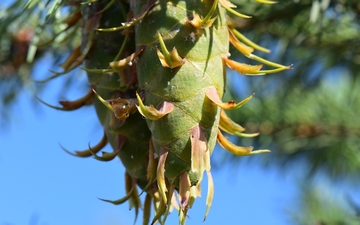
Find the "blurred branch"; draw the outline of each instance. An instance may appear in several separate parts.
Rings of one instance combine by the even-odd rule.
[[[355,209],[343,198],[329,188],[324,185],[316,185],[307,183],[306,185],[302,185],[301,195],[299,196],[299,200],[296,205],[295,209],[288,210],[291,216],[292,221],[296,224],[303,225],[303,224],[312,225],[352,225],[359,224],[360,219],[356,214]]]
[[[36,64],[44,57],[45,53],[52,53],[52,59],[47,54],[48,65],[54,64],[63,59],[66,54],[77,45],[80,43],[80,33],[76,31],[76,24],[77,20],[65,20],[75,16],[80,2],[59,0],[53,1],[40,1],[36,0],[26,1],[19,1],[15,1],[6,8],[0,10],[0,47],[0,111],[1,117],[0,126],[6,125],[11,119],[11,113],[12,107],[17,97],[26,89],[30,88],[31,92],[36,92],[41,91],[41,87],[34,88],[34,83],[31,75]],[[41,47],[46,41],[48,44]],[[67,79],[74,79],[72,76]]]
[[[282,167],[288,166],[297,162],[305,162],[308,169],[307,173],[311,176],[321,171],[333,178],[357,177],[360,171],[360,121],[357,114],[360,110],[360,86],[359,76],[360,66],[360,31],[359,26],[360,10],[360,3],[349,4],[345,1],[329,1],[327,5],[321,6],[318,17],[311,16],[314,6],[312,1],[303,0],[295,1],[283,1],[273,7],[261,7],[255,4],[243,4],[244,1],[238,0],[238,11],[253,11],[255,19],[236,21],[242,32],[266,48],[270,46],[273,52],[268,55],[272,61],[277,61],[286,64],[294,64],[293,70],[282,74],[247,79],[241,78],[242,83],[240,88],[237,82],[230,85],[227,98],[232,99],[240,99],[252,92],[256,92],[255,98],[241,109],[229,115],[236,121],[245,126],[248,133],[261,132],[260,136],[254,139],[239,139],[240,145],[253,145],[257,148],[268,148],[272,150],[271,154],[261,157],[266,165],[272,164]],[[236,157],[228,157],[232,161],[239,161]],[[248,63],[252,63],[244,59],[240,59]]]

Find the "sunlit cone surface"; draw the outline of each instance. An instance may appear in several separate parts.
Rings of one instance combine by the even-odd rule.
[[[244,128],[233,122],[224,111],[238,108],[250,100],[252,95],[237,103],[235,101],[225,102],[221,100],[225,90],[226,67],[235,70],[240,74],[253,75],[262,75],[290,69],[290,66],[285,66],[265,60],[253,54],[254,49],[268,52],[268,50],[256,45],[234,29],[237,24],[228,18],[226,13],[245,18],[250,17],[233,10],[236,6],[226,0],[199,0],[177,1],[131,0],[129,1],[98,1],[82,4],[74,3],[82,12],[81,30],[82,34],[82,44],[69,57],[63,65],[65,72],[85,62],[83,69],[87,71],[92,90],[83,98],[73,102],[61,102],[64,110],[71,110],[90,103],[92,98],[99,118],[104,128],[104,137],[100,143],[84,151],[78,151],[72,154],[82,157],[93,156],[98,160],[107,161],[119,156],[127,171],[125,177],[127,195],[117,201],[103,200],[116,204],[120,204],[129,201],[138,216],[139,209],[143,209],[144,224],[165,223],[166,217],[173,208],[179,210],[179,221],[183,225],[194,200],[202,194],[200,187],[204,174],[208,175],[205,220],[211,206],[214,193],[214,183],[211,175],[210,157],[217,142],[233,154],[243,156],[267,152],[268,150],[253,151],[251,146],[237,146],[227,140],[221,132],[244,137],[252,137],[258,134],[244,134]],[[230,43],[246,57],[261,62],[256,65],[249,65],[229,59],[229,47]],[[114,152],[97,154],[108,141],[111,145]],[[139,198],[138,187],[146,195],[144,204]],[[262,70],[266,65],[273,68]],[[258,1],[262,3],[274,3],[267,1]]]

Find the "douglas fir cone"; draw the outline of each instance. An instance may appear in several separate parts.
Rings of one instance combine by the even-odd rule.
[[[143,224],[164,224],[167,216],[173,208],[178,210],[180,224],[184,224],[189,210],[200,193],[200,186],[205,171],[208,178],[205,219],[209,211],[214,193],[214,185],[210,170],[210,157],[217,142],[225,149],[236,155],[243,156],[261,153],[270,151],[264,150],[252,151],[252,147],[243,147],[234,145],[223,136],[222,132],[243,137],[252,137],[258,134],[246,134],[241,126],[232,121],[226,114],[226,110],[236,109],[251,99],[252,95],[238,103],[221,101],[225,88],[226,71],[227,67],[241,74],[256,76],[290,69],[290,66],[285,66],[265,60],[253,54],[254,49],[265,52],[269,51],[253,43],[236,30],[236,19],[240,17],[246,19],[251,18],[234,10],[236,6],[227,0],[121,0],[80,2],[76,0],[62,1],[64,5],[70,5],[70,15],[64,22],[67,28],[62,31],[81,29],[82,43],[72,53],[62,65],[65,70],[45,80],[54,78],[76,68],[83,63],[91,87],[87,95],[80,99],[72,102],[59,102],[63,106],[54,108],[64,110],[72,110],[93,103],[104,129],[104,136],[99,144],[84,151],[69,153],[81,157],[94,156],[97,160],[107,161],[119,157],[125,168],[126,196],[118,200],[103,200],[117,205],[128,201],[135,210],[137,216],[139,209],[143,209]],[[230,59],[229,48],[230,43],[245,56],[261,63],[257,65],[243,64]],[[112,153],[103,152],[101,156],[96,154],[109,142],[113,149]],[[138,187],[146,196],[144,202],[140,201]],[[260,3],[271,4],[276,3],[264,0],[256,0]],[[261,70],[263,65],[270,66],[268,70]],[[153,205],[154,215],[150,216]]]

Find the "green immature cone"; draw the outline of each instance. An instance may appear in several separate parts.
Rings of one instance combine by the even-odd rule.
[[[259,133],[249,134],[243,133],[245,129],[230,119],[224,110],[236,110],[252,99],[252,95],[237,103],[233,101],[223,102],[222,98],[225,90],[226,66],[242,74],[256,76],[287,70],[292,67],[271,62],[252,53],[256,50],[270,52],[252,42],[234,28],[238,25],[227,14],[244,18],[250,17],[235,11],[236,6],[228,0],[102,0],[85,1],[61,1],[61,4],[70,4],[76,9],[65,22],[67,28],[60,33],[70,28],[76,31],[81,28],[81,44],[77,45],[62,65],[64,72],[59,72],[44,81],[52,79],[69,72],[82,64],[82,69],[87,72],[90,87],[87,95],[75,101],[60,101],[61,107],[52,106],[40,100],[52,108],[68,111],[77,109],[85,105],[93,104],[104,131],[104,136],[100,142],[84,151],[66,152],[79,157],[93,156],[97,160],[108,161],[118,157],[126,169],[125,178],[126,196],[117,200],[103,200],[115,204],[129,202],[137,217],[139,209],[143,209],[144,224],[165,223],[167,217],[173,208],[177,209],[181,225],[185,223],[188,213],[197,197],[201,196],[201,184],[205,172],[208,178],[205,219],[209,212],[214,194],[214,182],[211,173],[210,157],[217,141],[223,148],[236,155],[245,156],[268,152],[266,149],[254,151],[252,146],[237,146],[226,139],[221,132],[242,137],[254,137]],[[229,44],[233,45],[243,56],[261,63],[250,65],[229,59]],[[108,142],[114,150],[110,153],[100,151]],[[144,205],[140,201],[138,186],[146,195]],[[255,0],[260,3],[270,4],[276,3],[268,0]],[[155,209],[151,218],[151,206]]]
[[[181,219],[181,223],[185,223],[186,212],[189,207],[190,198],[196,198],[200,193],[189,191],[192,186],[200,186],[204,171],[210,172],[210,156],[215,146],[218,128],[220,108],[206,96],[206,90],[212,86],[217,90],[217,94],[221,99],[224,89],[224,71],[222,55],[227,54],[229,49],[228,32],[226,21],[226,11],[215,1],[180,1],[176,2],[166,1],[158,1],[149,11],[142,21],[135,26],[136,42],[137,48],[143,48],[143,52],[139,57],[136,64],[140,91],[143,93],[143,102],[139,99],[139,109],[145,118],[152,135],[152,141],[155,153],[159,156],[159,163],[157,175],[158,190],[163,201],[167,202],[167,191],[173,186],[178,191],[180,208],[185,214]],[[144,111],[146,106],[158,108],[165,103],[172,103],[174,107],[171,112],[156,120],[147,116],[152,110]],[[147,1],[134,1],[134,8],[135,14],[142,10]],[[209,196],[207,205],[211,205],[212,196]],[[205,18],[204,22],[192,21]],[[212,186],[210,186],[209,194],[212,194]]]
[[[104,140],[110,143],[113,149],[113,153],[103,153],[102,157],[97,155],[101,147],[74,153],[80,157],[94,156],[97,160],[108,161],[118,156],[126,169],[126,181],[127,195],[119,200],[104,200],[119,205],[127,200],[134,209],[137,217],[140,207],[144,210],[144,224],[165,223],[167,216],[173,208],[179,210],[179,222],[185,224],[188,213],[197,197],[201,196],[201,184],[205,171],[208,179],[205,216],[204,221],[209,212],[214,194],[214,183],[211,173],[210,157],[217,142],[223,147],[235,155],[244,156],[268,152],[268,150],[253,151],[251,146],[237,146],[230,142],[222,134],[220,129],[229,134],[244,137],[252,137],[259,134],[245,134],[242,127],[234,122],[226,115],[225,110],[235,110],[250,100],[252,95],[238,103],[234,101],[222,102],[222,98],[225,88],[226,66],[242,74],[251,75],[262,75],[291,68],[270,62],[251,53],[256,49],[262,49],[238,34],[233,27],[235,22],[227,20],[227,12],[243,17],[248,17],[233,10],[236,6],[226,0],[187,0],[179,1],[132,0],[116,2],[98,1],[91,4],[82,4],[83,21],[82,37],[83,41],[81,51],[85,60],[85,67],[94,95],[93,102],[105,132]],[[276,68],[271,70],[261,70],[263,65],[249,65],[237,62],[228,58],[229,47],[230,43],[247,57]],[[136,185],[146,193],[146,202],[142,205],[137,193]],[[150,218],[152,204],[154,208],[154,216]],[[241,40],[247,40],[245,45]],[[247,46],[248,42],[254,47]]]
[[[158,161],[156,176],[157,191],[159,196],[160,205],[169,207],[169,190],[175,189],[178,193],[178,201],[180,213],[180,223],[184,225],[188,210],[192,205],[196,197],[200,196],[200,185],[205,171],[208,176],[208,189],[205,219],[211,206],[214,192],[214,185],[210,170],[210,157],[217,141],[226,149],[234,154],[243,156],[269,152],[269,150],[252,151],[253,147],[247,147],[237,146],[228,141],[221,133],[219,128],[230,134],[246,137],[252,137],[259,134],[243,134],[244,129],[230,120],[223,111],[238,108],[250,100],[253,95],[238,103],[232,101],[224,103],[221,101],[225,87],[226,66],[236,70],[241,74],[258,75],[290,69],[290,66],[284,66],[264,60],[252,54],[254,49],[236,39],[233,35],[227,19],[227,11],[241,17],[247,17],[231,9],[236,6],[226,0],[182,1],[157,1],[135,0],[130,2],[135,15],[141,16],[141,22],[134,24],[136,51],[143,50],[136,63],[138,84],[141,97],[137,95],[139,112],[144,116],[151,134],[151,140],[150,145],[154,152],[154,159]],[[228,59],[229,42],[247,57],[253,58],[267,65],[276,67],[276,69],[261,71],[262,65],[253,66],[239,63]],[[161,215],[165,221],[167,211],[163,207],[161,211],[156,211],[156,220],[161,221]]]

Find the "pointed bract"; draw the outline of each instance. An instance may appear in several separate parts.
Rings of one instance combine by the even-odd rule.
[[[262,67],[264,65],[251,65],[243,63],[240,63],[223,57],[223,59],[228,67],[231,69],[236,70],[239,74],[254,75],[261,75],[261,73],[258,73]],[[263,74],[265,74],[264,72]]]
[[[163,202],[167,202],[167,198],[166,193],[168,191],[166,187],[165,176],[165,164],[168,153],[168,151],[165,147],[161,147],[160,149],[160,153],[157,170],[157,182],[160,194]]]
[[[168,50],[164,42],[160,33],[158,31],[157,33],[161,49],[163,53],[161,53],[157,48],[157,54],[161,63],[163,67],[174,68],[181,66],[185,63],[185,59],[184,61],[179,55],[175,47],[172,49],[171,54]]]
[[[207,141],[206,139],[204,130],[199,126],[201,125],[196,126],[190,130],[191,150],[191,170],[198,175],[198,183],[201,183],[202,178],[205,170],[210,170],[210,162],[208,158],[210,157],[207,145]]]
[[[238,146],[234,144],[229,141],[221,134],[220,130],[218,130],[218,134],[217,139],[219,144],[224,148],[230,152],[235,155],[244,156],[257,154],[271,152],[268,150],[260,150],[252,151],[253,147],[251,146],[246,147]]]
[[[204,221],[205,221],[207,216],[209,212],[211,207],[214,194],[214,182],[210,171],[205,171],[207,172],[208,182],[208,188],[206,202],[206,211],[204,217]]]
[[[89,157],[93,155],[95,152],[95,154],[97,153],[107,145],[108,141],[105,131],[104,134],[100,142],[94,146],[89,149],[80,151],[74,151],[74,153],[71,152],[66,149],[62,146],[60,145],[61,148],[66,152],[71,155],[79,157]],[[90,143],[89,144],[90,146]]]
[[[228,110],[235,109],[240,107],[246,103],[251,100],[251,99],[254,94],[243,100],[238,103],[231,101],[225,103],[220,100],[218,93],[215,87],[213,86],[212,86],[206,89],[206,95],[210,100],[221,108],[224,109]]]
[[[141,53],[143,49],[140,49],[140,50],[136,52],[125,58],[118,61],[110,62],[109,65],[114,69],[118,71],[124,70],[126,67],[131,66],[132,66],[134,61]]]
[[[165,116],[171,112],[172,112],[174,108],[174,104],[170,102],[165,101],[159,106],[159,110],[155,108],[155,107],[151,105],[149,106],[145,106],[142,101],[139,95],[137,94],[136,94],[138,101],[139,106],[135,106],[137,107],[139,112],[147,119],[152,120],[157,120]]]
[[[190,188],[191,186],[190,179],[187,173],[185,171],[181,173],[179,177],[179,199],[181,210],[185,210],[185,207],[187,207],[189,202],[190,196]]]

